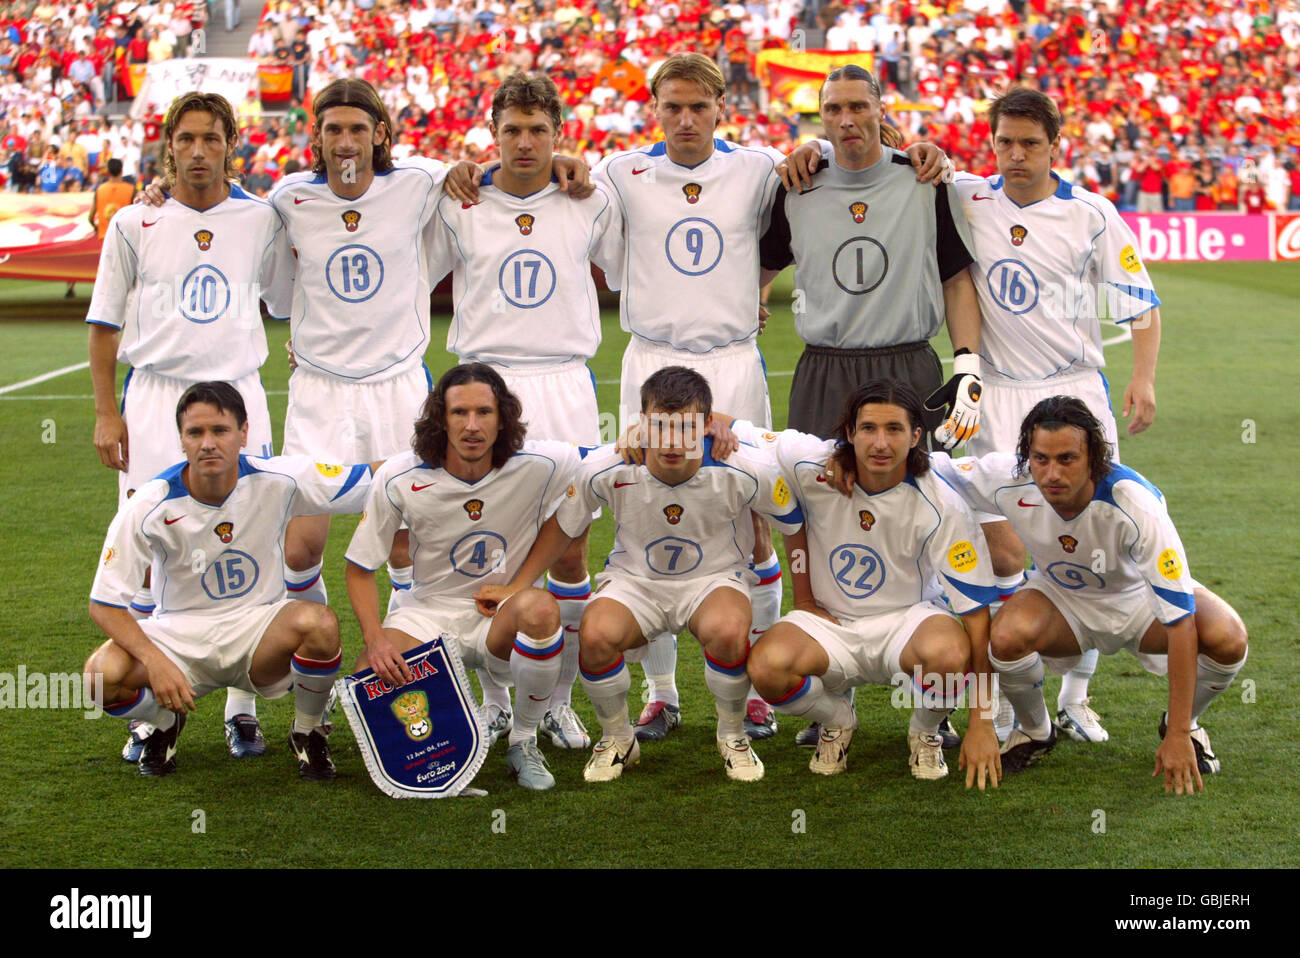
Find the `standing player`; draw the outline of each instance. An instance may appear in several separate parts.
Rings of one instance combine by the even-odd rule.
[[[1066,669],[1088,648],[1108,655],[1127,648],[1149,672],[1169,675],[1169,705],[1157,728],[1162,740],[1156,754],[1155,775],[1164,772],[1166,790],[1189,793],[1202,788],[1201,775],[1219,772],[1220,764],[1198,719],[1244,666],[1249,638],[1241,619],[1229,605],[1191,578],[1186,554],[1159,490],[1135,471],[1112,462],[1104,427],[1080,398],[1057,396],[1040,400],[1023,420],[1015,453],[992,453],[978,458],[951,460],[936,456],[936,466],[975,508],[1005,516],[1035,562],[1025,586],[1008,599],[992,622],[990,658],[1018,722],[1002,750],[1003,768],[1009,773],[1023,770],[1052,749],[1057,736],[1043,697],[1044,663]]]
[[[172,194],[158,207],[141,205],[121,207],[108,225],[88,315],[90,364],[96,409],[95,444],[104,465],[119,470],[119,510],[138,487],[185,456],[168,416],[183,392],[196,381],[225,380],[234,384],[250,413],[249,455],[271,456],[272,434],[266,399],[258,371],[268,353],[258,302],[259,295],[273,305],[286,299],[295,269],[280,219],[269,205],[231,184],[238,130],[230,103],[217,94],[189,93],[174,100],[163,122],[164,172]],[[225,731],[230,752],[237,757],[260,755],[266,750],[251,692],[232,687],[227,699]],[[149,615],[156,605],[146,577],[141,579],[130,605],[138,614]],[[149,730],[136,724],[122,757],[135,762]],[[116,363],[129,364],[120,411],[114,399]]]
[[[1123,416],[1132,416],[1127,432],[1134,436],[1151,426],[1156,408],[1154,382],[1161,335],[1159,299],[1137,251],[1137,240],[1108,199],[1059,179],[1051,170],[1059,155],[1061,118],[1053,101],[1040,91],[1016,86],[992,103],[988,116],[1000,175],[989,179],[960,173],[954,183],[973,231],[976,262],[971,268],[984,321],[980,347],[983,384],[981,427],[965,448],[970,456],[1014,449],[1024,416],[1041,398],[1070,394],[1083,400],[1102,425],[1113,459],[1118,462],[1118,436],[1105,377],[1099,317],[1103,302],[1110,317],[1133,331],[1133,376],[1123,396]],[[1097,653],[1091,649],[1062,681],[1055,724],[1078,742],[1104,742],[1109,736],[1087,701],[1088,682],[1096,667]],[[1001,587],[1010,593],[1022,579],[1026,551],[1000,516],[981,515]]]
[[[908,385],[891,379],[865,383],[847,397],[836,439],[825,440],[792,430],[783,431],[774,443],[776,459],[804,514],[804,531],[787,539],[787,552],[802,548],[809,562],[792,568],[796,606],[756,643],[748,669],[756,687],[778,711],[809,717],[821,728],[809,769],[828,776],[844,771],[857,719],[849,692],[856,685],[915,683],[924,704],[913,710],[908,732],[909,768],[917,779],[937,779],[948,775],[939,728],[974,672],[969,728],[962,744],[960,766],[967,770],[967,786],[1000,781],[997,741],[992,728],[988,604],[996,598],[990,561],[977,523],[960,496],[930,471],[930,461],[920,444],[924,434],[919,397]],[[857,476],[852,495],[844,496],[822,477],[828,463]],[[940,676],[939,683],[923,686],[912,678],[922,676]]]
[[[622,653],[645,645],[650,637],[688,627],[701,643],[706,659],[705,678],[717,706],[717,746],[730,779],[756,782],[764,771],[743,728],[749,682],[746,672],[752,614],[748,591],[748,559],[753,549],[751,510],[770,516],[782,527],[793,532],[803,520],[769,460],[742,450],[720,464],[711,455],[713,440],[703,434],[711,409],[710,387],[702,375],[685,367],[669,366],[651,375],[642,386],[642,427],[647,439],[644,465],[627,465],[614,445],[589,454],[556,517],[542,533],[543,543],[515,579],[515,586],[527,585],[548,560],[589,527],[593,510],[609,506],[617,524],[616,541],[581,624],[581,679],[601,723],[602,735],[583,773],[588,781],[612,781],[641,757],[627,707],[630,678]]]
[[[590,268],[593,261],[604,270],[612,288],[617,288],[623,241],[619,209],[601,184],[587,199],[570,200],[553,180],[554,143],[561,124],[561,99],[549,77],[516,72],[494,92],[490,129],[501,153],[501,166],[483,177],[477,206],[442,197],[427,236],[430,282],[453,270],[454,315],[446,347],[464,361],[492,364],[521,402],[530,437],[599,446],[600,432],[594,377],[587,365],[601,342],[599,306]],[[579,644],[576,638],[590,588],[587,570],[587,533],[581,535],[549,571],[549,588],[558,600],[566,632],[576,639],[566,644],[559,683],[542,723],[556,746],[589,749],[590,737],[571,705],[571,689],[577,677]],[[510,722],[508,693],[481,672],[489,725]]]
[[[929,342],[945,321],[954,347],[954,390],[972,397],[953,408],[957,424],[940,426],[940,416],[930,416],[926,427],[942,429],[937,437],[946,447],[978,428],[980,313],[973,283],[966,269],[973,260],[969,230],[951,185],[927,186],[911,175],[908,156],[881,143],[882,112],[879,89],[871,73],[852,64],[830,72],[819,94],[821,118],[834,153],[819,163],[810,187],[801,192],[778,192],[761,248],[764,283],[793,262],[796,266],[795,286],[804,293],[805,307],[795,314],[796,330],[807,345],[797,365],[791,387],[790,427],[824,437],[834,436],[844,397],[865,381],[890,378],[908,383],[920,396],[930,396],[943,386],[942,365]]]
[[[135,189],[135,185],[127,181],[122,177],[123,165],[120,159],[114,158],[107,161],[106,168],[109,177],[96,187],[94,193],[94,202],[89,215],[91,225],[95,228],[101,241],[105,239],[112,219],[118,210],[131,205]]]
[[[289,738],[303,779],[333,779],[335,772],[319,723],[341,656],[337,617],[326,607],[288,599],[279,569],[288,517],[308,513],[359,511],[370,486],[371,464],[333,469],[300,457],[253,459],[239,454],[249,435],[242,395],[227,382],[201,382],[185,390],[174,410],[186,459],[140,486],[118,513],[109,529],[91,593],[90,616],[109,638],[84,664],[87,681],[102,675],[105,710],[114,716],[146,722],[151,729],[138,762],[141,775],[158,776],[174,772],[177,739],[196,698],[227,685],[274,699],[294,688],[295,716]],[[136,621],[128,605],[148,567],[157,586],[158,606],[152,617]]]
[[[509,733],[508,768],[522,787],[541,790],[556,784],[536,744],[536,731],[558,679],[565,638],[556,601],[548,592],[529,587],[488,607],[496,610],[490,619],[476,609],[475,598],[484,586],[507,584],[532,550],[542,524],[553,515],[573,481],[579,455],[573,444],[526,440],[521,405],[495,370],[481,362],[456,366],[443,375],[423,406],[411,450],[393,457],[379,469],[366,510],[347,551],[348,594],[361,627],[365,648],[357,662],[357,670],[369,667],[392,686],[404,684],[412,678],[401,654],[442,634],[454,636],[466,666],[489,671],[501,685],[513,682],[518,691],[513,727]],[[409,526],[416,572],[411,593],[381,623],[374,571],[385,559],[398,527]]]

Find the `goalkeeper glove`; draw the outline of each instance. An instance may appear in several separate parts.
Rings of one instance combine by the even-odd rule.
[[[982,383],[979,373],[980,366],[978,355],[962,349],[954,358],[954,374],[947,382],[925,400],[925,408],[933,412],[949,406],[947,418],[934,432],[933,436],[937,445],[944,450],[949,450],[973,437],[979,431],[979,404],[982,391]]]

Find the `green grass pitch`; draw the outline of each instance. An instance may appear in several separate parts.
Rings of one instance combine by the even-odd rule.
[[[1102,659],[1091,693],[1112,739],[1095,748],[1064,740],[1046,762],[990,793],[966,792],[956,768],[941,782],[917,782],[907,773],[904,716],[889,706],[887,689],[864,689],[857,698],[861,724],[846,775],[814,777],[791,739],[800,722],[783,720],[778,738],[757,745],[768,774],[755,785],[728,782],[713,747],[713,717],[698,645],[683,638],[679,666],[685,724],[669,741],[645,747],[641,766],[610,786],[587,785],[580,776],[586,753],[562,753],[543,743],[559,786],[547,794],[524,793],[509,779],[498,743],[476,781],[489,797],[440,802],[390,801],[371,784],[345,722],[330,741],[340,777],[332,786],[300,782],[284,740],[292,712],[289,697],[259,706],[270,747],[263,759],[236,762],[224,751],[221,696],[204,699],[182,737],[177,775],[148,782],[119,759],[124,723],[67,710],[3,710],[0,719],[0,866],[203,867],[353,866],[996,867],[1300,866],[1300,805],[1292,776],[1298,715],[1296,597],[1300,571],[1300,525],[1295,520],[1296,394],[1294,363],[1300,264],[1200,264],[1151,267],[1165,306],[1156,424],[1147,434],[1122,440],[1122,457],[1164,490],[1197,578],[1239,609],[1251,633],[1250,661],[1204,719],[1224,767],[1194,799],[1166,796],[1152,774],[1156,724],[1168,691],[1126,654]],[[101,638],[87,617],[87,594],[115,498],[115,482],[93,451],[89,372],[82,368],[0,396],[4,481],[0,486],[0,672],[75,672]],[[86,359],[85,297],[65,302],[61,284],[0,284],[0,388]],[[778,307],[761,344],[767,359],[776,426],[784,425],[790,378],[799,350],[788,308]],[[345,516],[334,524],[325,568],[349,663],[361,644],[343,585],[342,555],[356,519]],[[616,410],[619,363],[625,339],[614,313],[605,312],[605,341],[594,363],[602,410]],[[270,323],[271,354],[263,373],[274,423],[284,423],[287,327]],[[1131,368],[1131,343],[1106,348],[1116,410]],[[443,351],[448,317],[435,319],[428,364],[436,376],[453,361]],[[613,532],[606,516],[592,535],[592,569],[602,562]],[[579,689],[576,706],[593,732],[598,723]],[[772,301],[789,303],[788,274]]]

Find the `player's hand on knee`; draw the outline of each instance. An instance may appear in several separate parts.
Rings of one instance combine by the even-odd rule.
[[[140,190],[133,199],[133,204],[141,203],[154,207],[161,207],[166,200],[166,196],[158,181],[154,181]]]
[[[179,668],[169,659],[160,653],[155,659],[147,664],[148,682],[157,702],[164,707],[178,714],[195,710],[194,690]]]
[[[917,182],[932,182],[936,186],[953,181],[955,168],[945,153],[936,145],[926,142],[911,145],[906,152],[916,172]]]
[[[366,643],[366,654],[371,669],[382,679],[393,687],[404,685],[413,680],[413,675],[404,659],[393,644],[386,638],[378,638]]]
[[[925,409],[935,411],[948,407],[948,414],[943,423],[934,430],[933,436],[937,445],[944,450],[949,450],[967,441],[978,433],[980,411],[979,406],[982,393],[982,381],[980,377],[980,362],[977,354],[965,352],[954,357],[954,374],[948,381],[925,400]]]
[[[711,415],[706,425],[706,435],[713,438],[712,457],[718,461],[724,461],[739,448],[739,439],[732,430],[729,423],[725,423],[718,417]]]
[[[584,160],[555,153],[553,157],[553,165],[560,190],[567,193],[574,199],[585,199],[593,193],[595,188],[592,182],[589,167]]]
[[[106,466],[121,471],[126,471],[129,460],[129,439],[126,425],[120,414],[114,411],[97,417],[94,432],[94,443],[102,463]]]
[[[482,616],[489,617],[494,616],[502,604],[518,591],[520,587],[511,585],[484,585],[473,596],[477,609]]]
[[[1154,422],[1156,407],[1154,386],[1150,382],[1134,380],[1129,383],[1124,392],[1122,414],[1127,419],[1132,414],[1127,431],[1129,435],[1135,435],[1147,429]]]
[[[821,151],[816,143],[807,143],[800,146],[790,153],[785,160],[777,164],[776,169],[786,190],[802,191],[812,185],[812,176],[821,160]]]
[[[1179,735],[1169,730],[1156,753],[1153,777],[1159,776],[1163,770],[1165,781],[1165,791],[1181,795],[1191,795],[1198,791],[1204,791],[1204,786],[1196,759],[1193,745],[1189,734]]]
[[[980,790],[986,790],[986,780],[994,788],[998,787],[1002,776],[999,745],[991,721],[972,719],[962,741],[959,759],[959,770],[966,770],[966,789],[976,784]]]
[[[478,187],[485,171],[476,164],[466,160],[462,160],[454,165],[448,172],[443,184],[444,193],[463,204],[474,205],[479,202]]]

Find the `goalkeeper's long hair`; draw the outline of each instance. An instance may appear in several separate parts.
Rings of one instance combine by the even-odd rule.
[[[887,404],[899,407],[907,412],[910,431],[914,434],[921,429],[921,440],[909,450],[906,462],[907,474],[916,477],[923,476],[930,468],[929,456],[924,447],[924,428],[921,399],[908,383],[892,379],[868,380],[847,397],[841,418],[835,430],[835,437],[839,442],[831,457],[842,472],[857,472],[856,454],[852,441],[860,409],[866,404]]]
[[[1071,425],[1085,432],[1090,474],[1093,483],[1100,482],[1111,470],[1112,462],[1111,451],[1102,426],[1083,401],[1076,397],[1058,395],[1041,400],[1030,411],[1023,420],[1017,444],[1017,475],[1029,474],[1029,457],[1035,430],[1040,428],[1053,432]]]
[[[381,143],[373,147],[372,164],[374,173],[384,173],[393,168],[391,149],[393,144],[394,126],[388,110],[373,85],[365,80],[357,78],[340,78],[328,84],[313,98],[312,109],[315,119],[311,133],[313,160],[312,172],[319,176],[326,175],[327,170],[321,142],[320,124],[325,113],[331,108],[344,106],[357,108],[369,115],[377,128],[383,126],[383,137]]]
[[[498,469],[521,449],[526,435],[526,425],[522,418],[522,405],[519,399],[510,391],[497,371],[484,363],[468,363],[454,366],[443,375],[428,396],[414,425],[413,450],[425,463],[436,468],[445,465],[448,444],[446,395],[451,388],[474,382],[482,382],[491,388],[498,406],[498,434],[492,449],[492,466]]]
[[[866,82],[870,91],[876,99],[877,103],[882,103],[882,96],[878,81],[870,71],[855,64],[848,64],[834,69],[829,73],[819,89],[819,108],[826,83],[844,80],[857,80]],[[886,120],[882,109],[879,127],[879,139],[883,146],[901,150],[904,143],[904,137],[901,131]]]

